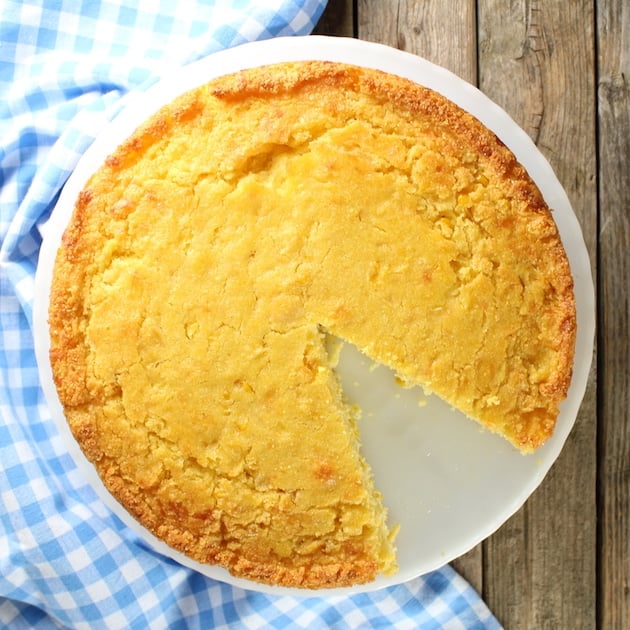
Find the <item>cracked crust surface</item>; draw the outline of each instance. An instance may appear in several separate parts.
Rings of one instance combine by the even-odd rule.
[[[51,359],[55,381],[72,431],[111,492],[140,522],[173,547],[202,562],[221,564],[237,575],[269,583],[314,588],[365,582],[396,569],[395,551],[381,499],[359,450],[354,410],[345,403],[324,344],[328,332],[357,345],[369,357],[393,368],[408,384],[420,384],[527,453],[537,449],[551,434],[570,380],[575,333],[575,310],[570,269],[550,212],[525,170],[489,130],[443,97],[395,76],[335,63],[307,62],[247,70],[212,82],[181,97],[155,115],[111,155],[81,193],[56,261],[50,305]]]

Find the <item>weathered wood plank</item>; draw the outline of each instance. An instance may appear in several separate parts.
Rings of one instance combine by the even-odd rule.
[[[474,84],[477,78],[476,59],[476,16],[474,0],[424,0],[420,2],[412,0],[357,0],[357,29],[358,37],[365,40],[380,42],[421,56],[450,70],[462,78]]]
[[[477,76],[476,30],[475,4],[473,0],[462,1],[458,0],[430,0],[422,2],[403,1],[357,0],[357,34],[360,39],[386,44],[421,56],[450,70],[465,80],[475,84]],[[482,560],[482,546],[478,546],[453,562],[453,566],[480,593],[483,587]]]
[[[329,0],[325,9],[315,29],[312,34],[344,37],[353,37],[355,34],[354,11],[354,4],[353,0]]]
[[[550,162],[565,189],[581,222],[593,264],[597,248],[596,240],[597,204],[594,98],[593,7],[590,2],[526,1],[479,0],[479,85],[482,90],[505,109],[527,131]],[[560,457],[543,483],[522,509],[485,543],[484,596],[490,607],[507,628],[594,628],[596,619],[596,395],[593,370],[589,387],[575,427]]]
[[[599,594],[599,628],[630,628],[630,366],[628,360],[630,353],[630,132],[630,5],[625,0],[601,0],[598,4],[598,84],[600,211],[600,333],[602,357],[600,378],[601,404],[599,498],[601,556]]]

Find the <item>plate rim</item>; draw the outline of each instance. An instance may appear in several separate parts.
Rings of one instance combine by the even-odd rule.
[[[574,425],[588,382],[594,346],[595,322],[594,286],[588,253],[579,222],[566,193],[549,163],[529,137],[504,110],[475,87],[448,70],[417,55],[382,44],[352,38],[308,35],[282,37],[248,43],[213,53],[164,76],[142,93],[135,94],[118,114],[101,130],[93,143],[84,153],[64,186],[55,208],[73,208],[76,196],[92,173],[112,150],[143,121],[176,96],[209,80],[242,69],[283,61],[319,60],[336,61],[382,70],[405,77],[439,92],[476,117],[500,138],[529,172],[550,205],[568,255],[576,289],[576,307],[578,326],[572,381],[567,398],[561,406],[561,416],[571,418],[559,426],[548,444],[544,462],[518,495],[497,514],[493,526],[471,535],[439,560],[425,565],[413,575],[409,572],[355,586],[314,590],[266,585],[233,576],[221,567],[200,564],[169,547],[131,517],[104,487],[93,466],[84,456],[68,427],[52,381],[52,374],[48,357],[48,330],[47,313],[53,265],[37,264],[33,313],[35,348],[40,380],[53,420],[62,434],[64,444],[101,499],[131,529],[160,553],[208,576],[236,587],[277,595],[308,596],[346,596],[397,585],[445,565],[469,550],[493,533],[523,505],[543,480],[558,457]],[[40,261],[50,261],[71,214],[62,222],[54,210],[42,229],[43,240],[40,251]]]

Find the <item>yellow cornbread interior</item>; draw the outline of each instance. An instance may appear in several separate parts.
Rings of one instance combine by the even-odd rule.
[[[237,575],[272,583],[316,588],[363,582],[396,570],[395,553],[384,507],[360,452],[354,410],[345,402],[324,344],[326,331],[354,344],[370,358],[393,368],[406,382],[421,384],[527,452],[549,436],[566,386],[568,295],[553,277],[566,268],[553,220],[505,180],[505,174],[468,139],[427,116],[390,101],[369,82],[357,85],[358,69],[330,75],[326,65],[284,66],[286,78],[274,83],[260,69],[235,81],[204,86],[165,109],[116,152],[86,186],[60,254],[51,310],[52,356],[58,387],[73,431],[109,489],[150,531],[198,561],[221,564]]]

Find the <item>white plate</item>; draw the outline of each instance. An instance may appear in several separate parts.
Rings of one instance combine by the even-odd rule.
[[[135,99],[99,137],[82,158],[65,187],[45,230],[38,269],[34,312],[36,349],[41,380],[53,416],[83,474],[90,480],[103,500],[124,522],[160,552],[211,577],[242,587],[276,594],[341,595],[368,591],[400,583],[444,565],[481,542],[519,509],[543,479],[557,457],[573,425],[584,393],[592,357],[595,321],[593,286],[588,256],[579,225],[565,193],[547,161],[512,119],[480,92],[451,73],[416,56],[384,46],[352,39],[310,36],[298,38],[282,38],[244,45],[211,55],[169,76]],[[397,543],[401,571],[391,578],[380,577],[370,585],[316,592],[266,586],[233,577],[221,568],[201,565],[174,551],[137,524],[107,492],[69,432],[52,380],[48,355],[49,341],[46,317],[54,257],[77,196],[88,176],[99,166],[105,157],[156,109],[179,94],[217,76],[244,68],[281,61],[309,59],[330,60],[377,68],[406,77],[438,91],[480,119],[502,139],[532,175],[553,211],[569,258],[575,283],[578,329],[573,380],[552,438],[533,455],[523,456],[502,439],[483,430],[432,396],[425,400],[420,389],[402,390],[385,367],[373,369],[351,347],[344,347],[339,368],[346,393],[364,409],[360,426],[364,451],[389,510],[390,522],[401,524]]]

